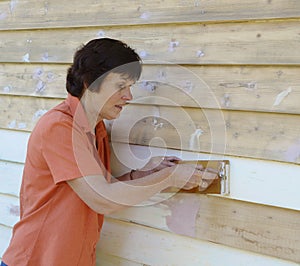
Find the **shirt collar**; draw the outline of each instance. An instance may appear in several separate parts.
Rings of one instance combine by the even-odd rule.
[[[90,132],[93,134],[94,134],[94,130],[91,130],[85,111],[83,107],[78,98],[68,93],[66,100],[66,103],[69,105],[71,113],[76,124],[77,124],[84,129],[85,132]]]

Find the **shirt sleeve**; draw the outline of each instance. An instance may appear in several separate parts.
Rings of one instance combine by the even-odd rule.
[[[93,151],[93,147],[84,131],[80,127],[73,124],[72,120],[64,120],[55,123],[49,128],[44,131],[42,137],[42,153],[47,163],[56,184],[60,182],[70,180],[81,177],[93,175],[103,175],[103,172]]]

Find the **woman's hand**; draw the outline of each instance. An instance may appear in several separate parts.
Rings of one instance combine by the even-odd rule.
[[[143,177],[152,173],[160,171],[164,169],[170,173],[171,182],[171,186],[176,188],[188,190],[199,186],[199,190],[203,191],[211,185],[214,180],[218,178],[218,171],[214,169],[208,168],[204,169],[203,165],[196,163],[180,164],[181,159],[175,156],[164,156],[166,157],[159,156],[156,157],[152,157],[146,165],[142,168],[134,172],[134,179]],[[169,168],[168,170],[164,168]]]
[[[172,169],[169,169],[173,172],[171,174],[172,182],[172,186],[180,189],[184,189],[188,190],[199,186],[199,191],[203,191],[209,187],[212,183],[214,180],[218,178],[218,174],[217,170],[208,168],[204,169],[202,165],[198,164],[194,163],[196,164],[179,164],[175,166],[172,166]]]

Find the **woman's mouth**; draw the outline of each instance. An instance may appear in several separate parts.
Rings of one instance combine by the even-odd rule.
[[[119,109],[121,111],[123,107],[120,105],[115,105],[115,107]]]

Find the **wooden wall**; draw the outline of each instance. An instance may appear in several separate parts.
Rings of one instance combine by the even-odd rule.
[[[296,0],[216,0],[94,1],[90,0],[66,2],[54,0],[46,1],[36,0],[16,1],[1,0],[0,5],[0,233],[0,258],[9,242],[13,225],[18,219],[18,194],[29,134],[38,119],[66,96],[65,75],[75,50],[82,44],[94,38],[109,37],[121,39],[137,50],[145,64],[141,80],[133,89],[134,101],[124,111],[118,121],[108,122],[114,154],[113,161],[114,173],[118,174],[132,167],[139,167],[149,155],[175,154],[185,159],[229,159],[231,163],[231,194],[227,196],[180,194],[176,195],[160,194],[139,207],[134,207],[107,217],[98,249],[98,265],[237,265],[237,260],[242,265],[298,265],[300,261],[300,167],[300,2]]]

